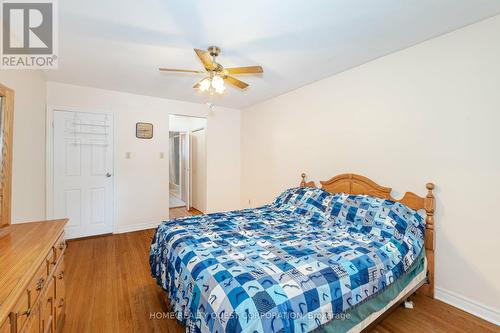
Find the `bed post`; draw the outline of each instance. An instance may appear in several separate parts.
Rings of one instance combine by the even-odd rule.
[[[434,230],[435,222],[434,218],[435,206],[435,198],[433,194],[434,184],[432,183],[427,183],[426,186],[428,192],[424,200],[424,207],[426,214],[425,246],[427,261],[427,274],[428,280],[427,284],[423,285],[420,291],[425,295],[429,297],[434,298],[434,257],[435,243]]]
[[[304,173],[302,173],[301,176],[302,179],[300,183],[300,187],[305,187],[306,181],[305,183],[306,174]]]
[[[301,176],[302,179],[300,183],[300,187],[315,187],[315,183],[313,181],[307,182],[306,181],[306,174],[304,173],[302,173]]]

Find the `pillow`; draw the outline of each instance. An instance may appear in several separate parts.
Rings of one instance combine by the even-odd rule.
[[[341,193],[336,201],[332,201],[330,207],[327,208],[327,214],[336,217],[336,224],[345,225],[350,231],[374,234],[383,237],[392,237],[399,240],[403,238],[405,234],[409,232],[414,234],[418,237],[423,235],[425,227],[423,218],[419,213],[400,203],[367,195],[350,195]]]
[[[317,222],[321,222],[328,219],[328,215],[325,212],[330,203],[333,198],[333,195],[321,189],[314,187],[299,187],[289,189],[280,194],[273,203],[272,206],[279,210],[291,212],[302,215]]]
[[[295,187],[297,188],[292,188],[285,191],[277,197],[273,203],[273,206],[278,208],[285,205],[304,206],[311,206],[324,211],[326,206],[324,205],[323,201],[328,198],[331,194],[319,188],[313,187]]]
[[[283,205],[288,203],[288,202],[296,191],[300,189],[301,188],[291,188],[289,189],[288,189],[283,192],[273,201],[272,206],[277,207],[279,207]]]
[[[341,222],[347,221],[365,225],[372,225],[377,220],[383,220],[394,203],[393,201],[386,200],[366,195],[352,195],[343,193],[339,193],[337,199],[331,203],[330,207],[327,208],[327,212],[331,215],[337,217],[338,221]]]

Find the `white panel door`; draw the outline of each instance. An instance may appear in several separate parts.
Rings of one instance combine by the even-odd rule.
[[[112,115],[63,111],[54,111],[53,144],[54,218],[69,218],[69,222],[66,226],[67,238],[74,238],[109,233],[113,231],[113,120]]]

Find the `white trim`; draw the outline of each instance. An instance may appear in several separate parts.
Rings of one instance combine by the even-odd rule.
[[[156,228],[158,225],[162,223],[164,219],[160,220],[162,221],[149,222],[145,223],[135,224],[120,226],[116,226],[113,233],[117,234],[130,232],[143,230]]]
[[[46,166],[45,171],[46,171],[45,194],[45,201],[46,207],[45,213],[47,221],[51,219],[53,215],[53,122],[54,108],[47,106],[46,109],[46,159],[45,157]]]
[[[96,233],[97,232],[86,232],[82,234],[78,234],[77,236],[72,236],[74,235],[70,232],[72,231],[65,231],[65,239],[69,240],[72,239],[76,239],[88,237],[99,236],[108,235],[113,234],[109,231],[100,231]]]
[[[45,160],[46,168],[46,180],[45,184],[46,204],[46,220],[51,220],[54,216],[53,207],[54,209],[54,193],[53,189],[54,185],[53,168],[53,147],[54,131],[53,124],[55,111],[75,112],[97,114],[104,114],[110,116],[113,120],[113,136],[112,140],[113,154],[112,172],[113,176],[113,202],[112,231],[116,228],[117,207],[116,203],[117,191],[117,184],[116,180],[117,176],[116,167],[117,156],[116,145],[116,136],[115,125],[117,121],[117,116],[112,111],[92,110],[86,110],[79,108],[63,106],[46,105],[46,156]]]
[[[451,291],[439,287],[435,287],[435,298],[465,311],[476,316],[492,323],[496,325],[500,325],[500,311],[482,304],[463,296]]]

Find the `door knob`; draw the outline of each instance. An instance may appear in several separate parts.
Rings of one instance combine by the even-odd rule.
[[[107,172],[109,173],[106,173],[106,177],[109,178],[112,176],[111,173]]]

